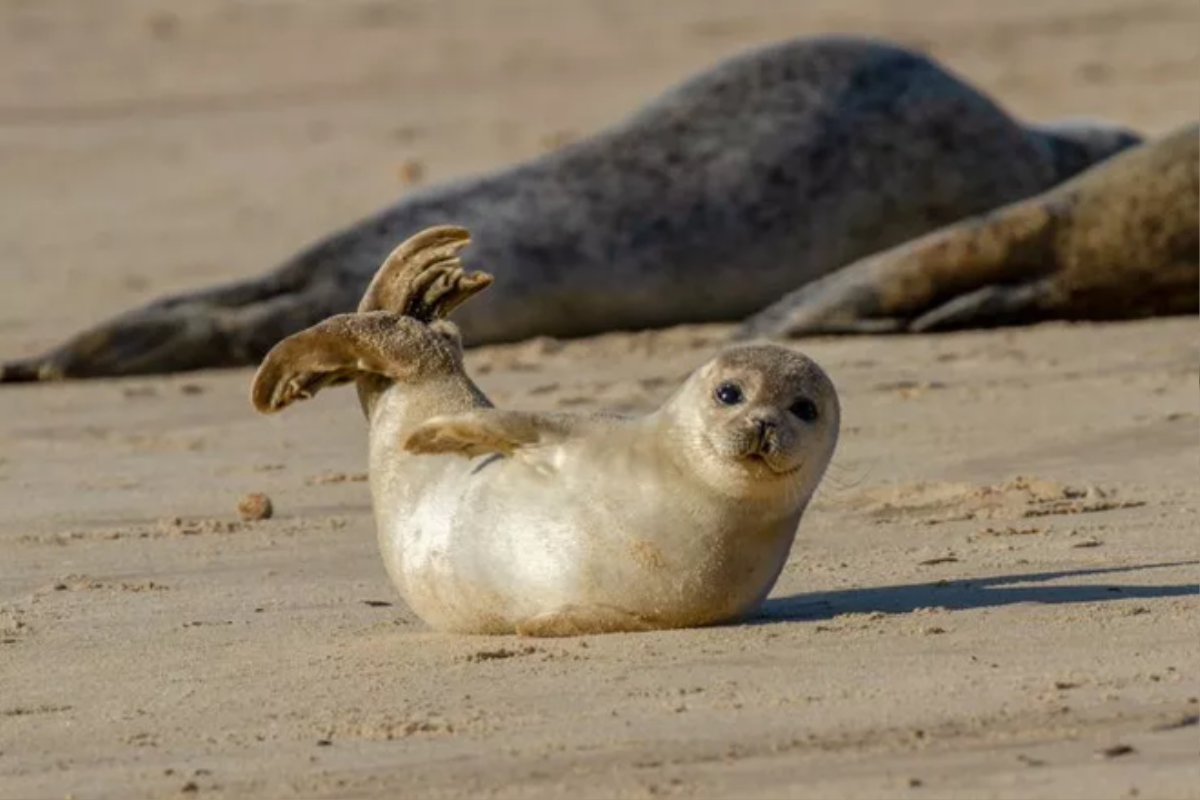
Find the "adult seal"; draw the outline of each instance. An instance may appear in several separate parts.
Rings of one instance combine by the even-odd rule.
[[[1075,124],[1041,127],[1021,124],[980,92],[928,57],[879,40],[826,37],[786,41],[736,55],[672,88],[626,119],[561,150],[498,171],[413,192],[390,207],[309,246],[272,272],[245,281],[161,299],[102,323],[45,354],[4,366],[0,382],[154,373],[255,364],[278,341],[331,315],[352,310],[382,258],[400,241],[429,226],[458,223],[471,230],[475,242],[466,264],[484,264],[499,278],[496,289],[455,317],[468,345],[516,340],[539,335],[565,337],[693,322],[742,320],[793,289],[861,257],[974,214],[1035,194],[1137,141],[1137,135],[1118,127]]]
[[[662,407],[640,418],[520,412],[495,408],[464,371],[460,339],[447,314],[492,281],[486,274],[464,272],[457,254],[468,242],[466,230],[445,226],[428,229],[402,244],[379,270],[355,313],[337,315],[280,342],[268,353],[253,381],[251,398],[257,410],[271,413],[335,383],[355,382],[369,427],[369,474],[381,552],[389,575],[412,610],[431,627],[450,632],[555,636],[697,626],[737,620],[759,608],[784,565],[803,512],[835,451],[840,411],[834,386],[813,360],[779,345],[754,343],[730,348],[697,370]]]
[[[913,332],[1008,326],[1050,320],[1100,321],[1189,314],[1200,312],[1200,127],[1194,122],[1119,155],[1042,194],[959,223],[868,258],[791,293],[746,322],[734,333],[734,340],[844,333]]]

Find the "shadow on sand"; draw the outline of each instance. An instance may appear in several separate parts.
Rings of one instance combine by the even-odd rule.
[[[792,620],[827,620],[839,614],[881,612],[894,614],[911,612],[919,608],[938,607],[954,610],[994,607],[1022,603],[1064,604],[1130,599],[1149,599],[1200,594],[1200,586],[1197,582],[1160,585],[1141,585],[1122,583],[1099,583],[1060,585],[1043,585],[1056,580],[1095,576],[1116,576],[1160,568],[1198,565],[1200,559],[1122,567],[1071,570],[936,581],[927,583],[809,593],[768,599],[750,625]]]

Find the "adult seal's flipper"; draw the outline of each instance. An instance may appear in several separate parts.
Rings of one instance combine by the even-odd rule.
[[[209,368],[243,366],[257,362],[276,342],[337,312],[339,304],[336,288],[318,283],[292,290],[276,283],[274,275],[201,293],[164,299],[116,317],[76,335],[51,350],[34,357],[0,364],[0,383],[154,374]]]
[[[956,224],[859,261],[791,293],[748,320],[734,333],[734,339],[996,327],[1054,319],[1108,320],[1195,313],[1200,307],[1200,127],[1191,124],[1104,162],[1048,192]]]
[[[734,334],[735,339],[796,337],[825,334],[871,334],[907,331],[915,318],[951,299],[984,286],[1022,280],[1030,271],[1044,269],[1051,253],[1056,218],[1053,207],[1019,205],[961,223],[858,262],[791,293],[747,321]]]

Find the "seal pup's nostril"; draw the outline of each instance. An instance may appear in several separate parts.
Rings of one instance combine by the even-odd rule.
[[[754,420],[757,437],[757,452],[761,454],[766,454],[771,452],[774,436],[775,424],[769,420],[760,418]]]

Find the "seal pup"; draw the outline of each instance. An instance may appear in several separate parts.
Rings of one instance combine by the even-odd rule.
[[[281,338],[353,307],[379,264],[397,242],[431,225],[454,223],[469,228],[475,241],[466,263],[486,264],[499,280],[495,289],[455,317],[467,345],[518,340],[539,335],[564,337],[701,322],[740,321],[792,290],[856,259],[971,215],[1038,193],[1140,139],[1126,128],[1073,121],[1054,126],[1025,125],[931,58],[881,40],[832,36],[782,41],[732,56],[670,89],[624,120],[566,147],[505,169],[420,190],[303,250],[274,271],[245,281],[160,299],[99,324],[44,354],[0,368],[0,381],[146,374],[255,364]]]
[[[1200,127],[1194,122],[1119,155],[1042,194],[959,223],[861,261],[791,293],[747,321],[732,335],[735,340],[842,333],[914,332],[1015,325],[1055,319],[1099,321],[1197,313],[1200,308]]]
[[[835,451],[840,408],[834,386],[818,365],[801,354],[769,342],[732,347],[695,371],[663,406],[641,418],[497,410],[463,369],[461,340],[446,314],[492,282],[488,274],[465,273],[457,254],[469,242],[466,229],[438,225],[407,240],[385,261],[355,313],[336,315],[277,344],[267,355],[252,382],[251,401],[261,413],[275,412],[330,385],[355,381],[369,428],[369,473],[379,544],[388,574],[412,610],[432,628],[451,632],[553,636],[698,626],[737,620],[759,608],[784,565],[803,512]]]

